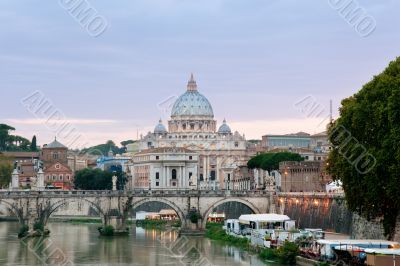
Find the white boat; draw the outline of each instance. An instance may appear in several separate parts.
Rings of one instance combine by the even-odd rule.
[[[381,240],[375,240],[343,239],[333,240],[323,239],[319,239],[314,242],[313,250],[319,253],[321,259],[325,259],[332,260],[334,259],[335,255],[334,249],[339,250],[347,250],[351,247],[356,247],[357,249],[378,248],[392,248],[399,244],[399,243],[391,241]]]
[[[269,213],[267,214],[258,214],[242,215],[239,217],[239,221],[240,231],[242,235],[250,235],[251,243],[257,246],[264,246],[269,247],[273,244],[279,245],[286,240],[293,241],[300,236],[300,232],[295,230],[295,221],[291,220],[287,215],[282,215]]]

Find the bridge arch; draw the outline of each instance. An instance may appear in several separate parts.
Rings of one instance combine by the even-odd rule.
[[[130,209],[134,210],[135,209],[145,203],[152,202],[158,202],[163,203],[171,207],[177,214],[182,223],[182,227],[183,229],[186,225],[186,219],[185,214],[180,207],[173,202],[164,198],[145,198],[143,199],[142,199],[133,203]]]
[[[257,214],[261,213],[259,209],[255,205],[248,201],[243,199],[237,198],[226,198],[213,203],[202,215],[203,219],[202,220],[202,228],[205,228],[206,226],[208,216],[211,214],[212,210],[221,205],[225,203],[232,202],[237,202],[243,204],[248,207],[253,211],[253,213]]]
[[[100,205],[90,200],[83,197],[81,198],[65,198],[56,200],[56,201],[51,203],[45,210],[41,218],[43,224],[47,224],[47,222],[51,215],[56,211],[67,203],[79,202],[83,202],[82,201],[87,203],[97,211],[101,218],[104,224],[105,214]]]
[[[0,204],[4,204],[17,218],[20,224],[24,224],[24,219],[23,215],[22,210],[18,208],[15,204],[9,202],[3,199],[0,199]]]

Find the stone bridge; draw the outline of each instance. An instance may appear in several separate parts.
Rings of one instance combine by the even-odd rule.
[[[219,205],[229,202],[238,202],[247,206],[255,213],[275,212],[274,195],[266,191],[232,191],[178,190],[143,190],[121,191],[58,191],[54,190],[34,191],[0,191],[0,204],[5,205],[18,219],[21,225],[28,225],[31,232],[35,223],[39,223],[46,225],[51,215],[61,207],[66,206],[71,202],[79,202],[88,204],[98,212],[104,225],[111,225],[117,230],[124,230],[126,227],[126,222],[130,210],[134,209],[147,202],[160,202],[166,204],[176,211],[182,223],[182,228],[187,230],[191,228],[204,229],[209,214]],[[193,226],[188,216],[189,211],[195,209],[201,215],[198,224]]]

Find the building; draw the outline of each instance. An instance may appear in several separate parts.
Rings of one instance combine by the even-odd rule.
[[[303,162],[281,162],[279,165],[279,169],[280,175],[278,180],[276,180],[277,186],[279,191],[286,192],[326,192],[326,184],[330,183],[332,180],[330,176],[326,174],[325,169],[326,164],[321,161],[305,161]]]
[[[247,162],[251,155],[248,151],[248,146],[245,137],[237,132],[233,132],[225,119],[217,128],[217,122],[214,118],[213,108],[207,98],[198,91],[197,84],[192,75],[187,85],[187,90],[177,99],[173,105],[171,113],[171,118],[168,122],[168,130],[160,119],[153,132],[149,132],[146,136],[142,136],[138,143],[138,152],[144,152],[149,149],[177,147],[190,150],[198,155],[198,182],[200,188],[219,189],[227,189],[227,180],[234,178],[235,170],[238,167],[247,165]],[[168,176],[172,176],[172,168],[169,168]],[[184,184],[188,184],[188,173]],[[186,174],[190,171],[186,169]]]
[[[31,182],[36,176],[39,169],[42,165],[41,161],[39,159],[39,152],[20,152],[16,151],[14,152],[2,152],[3,155],[12,159],[14,163],[14,167],[17,171],[19,175],[19,186],[24,187],[31,187]]]
[[[122,156],[118,154],[116,155],[113,154],[112,150],[110,150],[107,155],[108,156],[103,156],[97,159],[96,162],[96,168],[98,168],[104,171],[120,171],[127,172],[129,166],[131,161],[131,157],[129,156]]]
[[[300,154],[306,161],[325,161],[331,148],[328,138],[327,132],[326,131],[312,135],[304,132],[300,132],[292,134],[280,135],[263,135],[261,145],[263,151],[274,152],[291,152]]]
[[[299,133],[280,135],[266,135],[262,136],[262,146],[266,152],[277,148],[287,150],[295,148],[306,148],[306,149],[310,148],[310,144],[311,140],[310,134],[303,132],[297,132]]]
[[[77,155],[73,152],[68,152],[67,157],[68,164],[69,168],[73,171],[74,174],[77,171],[84,169],[88,167],[88,162],[89,158],[87,156],[83,155]]]
[[[67,156],[68,148],[59,142],[55,139],[54,141],[49,144],[43,146],[40,156],[44,166],[43,170],[44,172],[46,185],[51,187],[55,187],[61,189],[73,189],[73,172],[68,165],[68,160]]]
[[[149,189],[154,188],[197,188],[198,166],[198,155],[197,153],[185,148],[173,147],[164,147],[162,148],[157,148],[147,149],[134,155],[132,160],[134,160],[130,167],[131,177],[130,189],[141,188]]]

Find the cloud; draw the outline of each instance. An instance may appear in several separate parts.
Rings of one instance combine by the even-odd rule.
[[[118,121],[116,120],[102,119],[92,119],[74,118],[70,118],[72,119],[67,119],[63,122],[67,122],[71,124],[80,125],[87,125],[106,124],[111,124],[118,123]],[[48,122],[48,119],[41,119],[37,118],[27,119],[15,119],[12,118],[8,119],[4,119],[8,122],[12,124],[23,125],[42,125]]]

